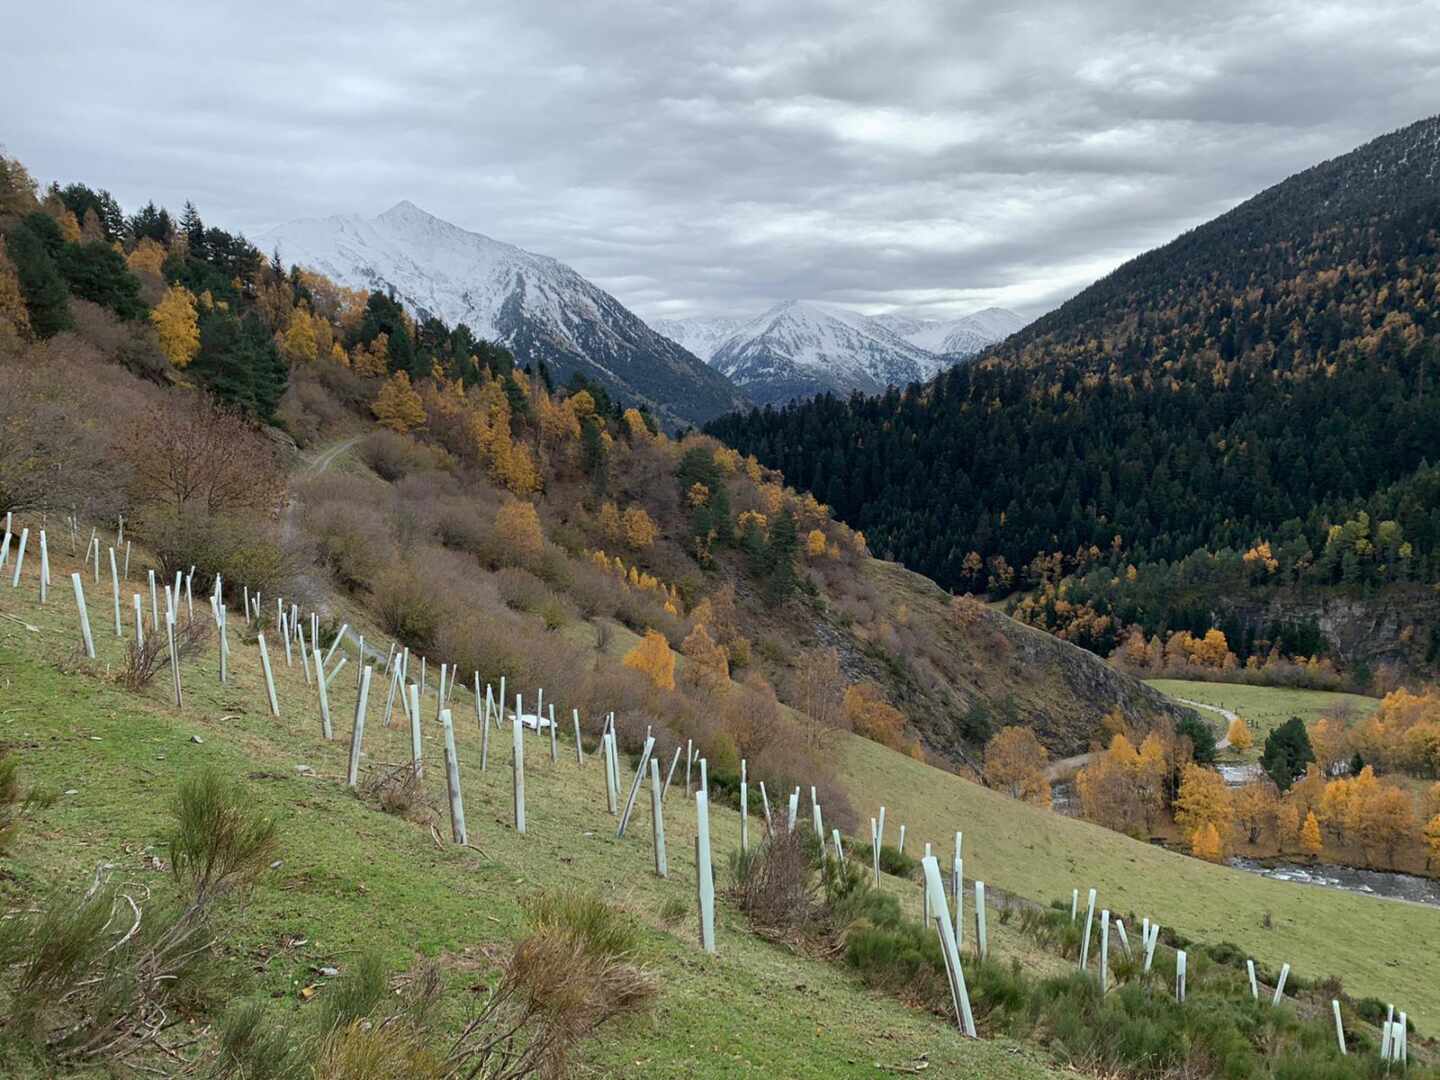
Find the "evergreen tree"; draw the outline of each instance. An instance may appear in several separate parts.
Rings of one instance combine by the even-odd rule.
[[[603,440],[601,424],[596,416],[587,416],[581,426],[581,468],[590,479],[592,490],[597,497],[603,497],[608,487],[608,454]]]
[[[140,282],[129,270],[123,256],[105,242],[67,244],[62,251],[58,266],[73,295],[96,303],[113,311],[124,321],[145,318],[148,308],[140,298]]]
[[[1299,717],[1292,717],[1284,723],[1271,731],[1267,737],[1261,759],[1262,768],[1282,791],[1287,791],[1298,777],[1303,776],[1309,764],[1316,760],[1305,725]]]
[[[48,223],[58,237],[58,227],[44,214],[31,216],[11,227],[5,237],[6,251],[14,267],[28,315],[31,330],[37,337],[46,338],[73,325],[68,304],[68,292],[64,279],[49,252],[44,227],[36,219]]]
[[[1217,750],[1217,740],[1209,726],[1193,714],[1186,714],[1176,725],[1177,734],[1188,737],[1192,743],[1194,760],[1201,764],[1211,764],[1215,761]]]

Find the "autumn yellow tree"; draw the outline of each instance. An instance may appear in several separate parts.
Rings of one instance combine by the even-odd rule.
[[[626,544],[633,550],[645,550],[653,545],[658,535],[658,527],[643,507],[632,505],[626,509],[622,517],[623,536]]]
[[[1179,791],[1173,805],[1176,824],[1193,841],[1196,833],[1208,825],[1214,826],[1222,840],[1231,826],[1233,812],[1228,788],[1218,772],[1191,763],[1184,767]]]
[[[1231,797],[1234,819],[1250,845],[1258,844],[1265,831],[1275,828],[1279,806],[1279,792],[1273,782],[1265,778],[1242,785],[1233,791]]]
[[[535,506],[527,501],[515,500],[503,504],[496,514],[496,534],[507,552],[522,561],[537,559],[544,551],[544,539],[543,532]]]
[[[1217,863],[1223,861],[1224,849],[1220,833],[1214,822],[1207,822],[1193,834],[1191,841],[1191,852],[1194,857]]]
[[[1430,869],[1432,862],[1440,861],[1440,814],[1436,814],[1426,825],[1423,831],[1423,837],[1426,847],[1426,871]]]
[[[684,672],[685,681],[697,687],[708,690],[714,690],[724,687],[729,681],[729,662],[725,649],[713,640],[704,622],[696,622],[691,631],[682,643],[681,651],[687,660]]]
[[[1242,752],[1249,749],[1253,744],[1253,738],[1248,725],[1243,718],[1236,716],[1230,724],[1227,733],[1227,739],[1231,747]]]
[[[200,343],[195,296],[182,285],[172,285],[167,290],[163,298],[150,313],[150,318],[155,327],[162,352],[173,365],[180,368],[187,366],[198,352]]]
[[[1008,726],[1001,729],[985,746],[984,774],[987,785],[1007,792],[1011,797],[1049,807],[1051,800],[1051,789],[1046,770],[1049,762],[1048,753],[1030,729],[1018,726]]]
[[[296,305],[290,312],[280,336],[280,349],[285,358],[292,363],[306,363],[315,361],[319,354],[319,349],[316,332],[311,315],[301,306]]]
[[[827,548],[826,535],[820,529],[813,529],[808,534],[806,540],[806,555],[812,558],[825,556]]]
[[[855,734],[897,750],[905,748],[903,713],[886,701],[880,687],[871,681],[851,685],[846,691],[844,698],[844,709],[849,725]]]
[[[656,689],[671,690],[675,689],[675,656],[664,636],[656,630],[649,629],[641,641],[625,655],[622,662],[626,667],[639,671],[648,677]]]
[[[135,248],[127,257],[127,265],[132,272],[160,278],[166,255],[165,247],[150,237],[144,237],[137,243]]]
[[[382,425],[402,434],[425,424],[426,415],[422,400],[412,387],[408,373],[398,370],[382,386],[372,406],[372,412]]]
[[[1312,810],[1307,815],[1300,832],[1300,841],[1302,849],[1313,858],[1319,855],[1323,848],[1323,843],[1318,820]]]
[[[8,328],[19,338],[28,338],[30,330],[28,314],[16,269],[6,254],[3,243],[0,243],[0,328]]]

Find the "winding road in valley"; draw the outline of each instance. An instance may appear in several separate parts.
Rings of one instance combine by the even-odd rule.
[[[1047,779],[1053,782],[1085,766],[1099,756],[1103,751],[1094,751],[1069,757],[1052,762],[1046,770]],[[1235,712],[1221,707],[1206,704],[1188,699],[1174,698],[1181,703],[1199,709],[1218,713],[1223,716],[1227,724],[1232,723],[1238,717]],[[1216,751],[1229,748],[1228,730],[1216,742]]]

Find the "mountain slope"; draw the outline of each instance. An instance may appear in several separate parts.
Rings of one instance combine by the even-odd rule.
[[[710,362],[759,404],[779,403],[828,391],[845,394],[855,390],[873,392],[931,377],[941,366],[939,359],[858,313],[807,302],[787,300],[740,327],[710,358]]]
[[[932,352],[949,357],[967,357],[1003,340],[1023,327],[1027,321],[1021,316],[1004,308],[990,307],[954,320],[928,320],[892,315],[876,316],[875,320],[913,344]]]
[[[522,365],[545,362],[561,380],[578,371],[625,399],[649,405],[673,423],[701,421],[735,406],[742,400],[725,379],[675,343],[654,331],[613,297],[560,262],[455,226],[403,201],[372,220],[353,215],[299,220],[279,226],[257,239],[263,250],[278,250],[283,261],[307,267],[351,288],[388,291],[418,315],[435,315],[451,324],[465,323],[480,336],[504,342]]]
[[[1022,317],[1001,308],[989,308],[955,320],[928,320],[896,315],[866,316],[845,309],[789,300],[750,320],[706,316],[653,320],[651,326],[731,377],[758,403],[779,403],[828,391],[844,395],[854,390],[874,392],[926,378],[1000,340],[1025,324]]]
[[[1440,471],[1427,464],[1439,444],[1440,320],[1440,119],[1429,119],[1291,178],[1166,246],[1133,260],[1050,314],[913,395],[852,402],[815,402],[778,413],[727,417],[710,431],[810,488],[884,553],[954,589],[1005,595],[1017,588],[1043,590],[1070,576],[1063,595],[1037,594],[1036,623],[1107,654],[1131,626],[1149,635],[1223,625],[1241,664],[1286,639],[1297,656],[1337,648],[1323,622],[1283,628],[1260,618],[1272,599],[1341,593],[1352,608],[1390,602],[1440,581]],[[1440,660],[1440,630],[1423,620],[1396,626],[1373,659],[1423,668]]]
[[[715,352],[749,321],[743,318],[720,316],[692,316],[692,317],[650,320],[651,327],[682,346],[708,364]]]

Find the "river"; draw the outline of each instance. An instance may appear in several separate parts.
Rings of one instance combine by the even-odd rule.
[[[1317,864],[1305,866],[1292,863],[1273,861],[1262,862],[1235,856],[1228,861],[1231,866],[1275,880],[1352,892],[1431,905],[1440,907],[1440,883],[1432,879],[1396,872],[1369,870],[1334,864]]]

